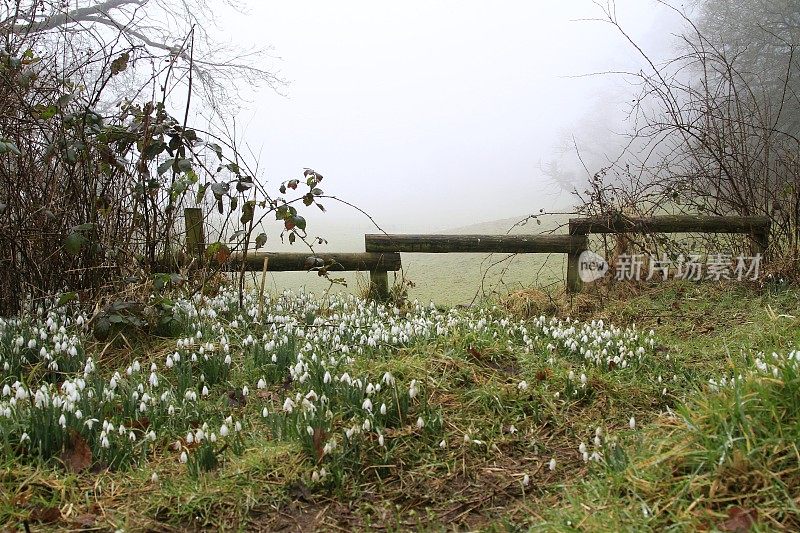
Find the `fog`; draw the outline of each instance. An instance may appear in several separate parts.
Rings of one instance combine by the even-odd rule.
[[[220,33],[238,46],[272,46],[272,56],[257,60],[289,82],[278,93],[267,87],[238,89],[246,101],[237,117],[237,137],[248,145],[258,159],[262,175],[275,189],[280,181],[299,175],[303,167],[313,167],[325,176],[324,189],[365,209],[381,224],[396,231],[427,231],[525,215],[540,210],[568,210],[574,198],[541,170],[549,164],[568,169],[578,184],[587,174],[575,165],[573,138],[594,162],[616,148],[633,89],[618,75],[586,76],[607,71],[637,70],[643,64],[630,45],[610,25],[588,19],[603,16],[601,9],[589,0],[554,2],[498,2],[454,1],[389,3],[381,2],[263,1],[249,0],[243,3],[244,14],[227,11],[217,17]],[[679,19],[651,0],[616,1],[617,15],[631,36],[658,58],[670,50],[670,33],[678,29]],[[318,212],[308,217],[325,225],[348,223],[358,214],[351,210],[333,209],[321,219]]]

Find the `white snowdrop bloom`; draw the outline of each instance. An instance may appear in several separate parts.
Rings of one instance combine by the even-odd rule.
[[[66,418],[64,414],[62,413],[60,417],[58,422],[61,427],[64,428],[66,427]]]
[[[382,403],[380,407],[380,411],[381,415],[386,415],[387,411],[387,408],[385,403]]]
[[[187,443],[188,444],[192,444],[194,441],[194,434],[190,431],[189,430],[185,439]]]
[[[266,382],[264,378],[260,378],[257,384],[257,388],[260,389],[265,389],[267,385],[266,386]]]
[[[156,483],[158,482],[158,476],[156,472],[153,472],[151,476],[151,482]]]
[[[530,483],[530,476],[527,474],[526,473],[523,477],[522,481],[522,485],[527,487]]]
[[[212,432],[209,437],[209,441],[213,443],[215,443],[217,440],[217,436],[216,434]]]
[[[636,422],[634,417],[631,417],[629,421],[629,425],[630,429],[634,430],[636,426]]]
[[[262,417],[267,418],[269,414],[267,407],[264,407],[262,410]]]
[[[574,381],[576,376],[573,370],[570,370],[568,377],[569,381]]]
[[[155,431],[151,430],[147,433],[146,438],[151,441],[155,441],[156,439],[156,435]]]
[[[227,437],[229,433],[229,430],[226,424],[222,424],[222,425],[220,428],[219,432],[222,437]]]
[[[232,361],[230,354],[229,354],[225,356],[224,363],[229,366],[231,365]]]
[[[204,385],[201,391],[201,396],[208,396],[209,392],[209,391],[208,387]]]
[[[385,442],[383,434],[379,434],[378,441],[379,445],[382,447],[386,446],[385,445]]]
[[[317,470],[314,470],[311,477],[312,482],[317,482],[320,480],[320,476]]]
[[[183,451],[180,456],[180,462],[184,464],[188,462],[188,456],[186,452],[187,451]]]
[[[173,449],[176,451],[180,450],[182,447],[181,441],[180,440],[176,440],[173,444]]]
[[[291,413],[295,407],[295,403],[291,398],[287,397],[284,402],[283,406],[283,410],[288,413]]]
[[[586,384],[587,382],[587,377],[583,372],[580,377],[580,380],[582,384]]]
[[[517,429],[515,426],[516,425],[510,425],[508,431],[511,434],[516,434],[518,430]]]
[[[168,410],[168,414],[169,416],[173,416],[175,413],[175,409],[174,405],[169,405]]]
[[[11,395],[11,389],[9,385],[7,384],[5,384],[2,390],[2,394],[5,398],[6,397]]]
[[[588,462],[589,458],[589,456],[588,452],[584,451],[581,455],[582,455],[582,459],[584,462]]]
[[[549,469],[550,471],[554,471],[556,467],[556,459],[552,457],[549,463]]]
[[[174,364],[174,363],[173,359],[171,355],[167,355],[165,363],[165,366],[168,368],[172,368]]]
[[[27,432],[23,432],[23,433],[20,438],[20,443],[27,442],[25,441],[30,441],[30,438]]]
[[[152,387],[157,387],[158,385],[158,378],[155,372],[151,372],[149,379],[149,382]]]
[[[416,425],[417,429],[421,429],[425,426],[425,422],[423,418],[421,416],[417,418]]]
[[[373,407],[372,404],[371,400],[367,397],[362,404],[362,408],[370,412],[371,412]]]
[[[382,379],[383,383],[389,386],[390,386],[394,384],[394,379],[393,375],[389,372],[385,372]]]
[[[417,396],[418,392],[418,389],[416,383],[417,383],[415,379],[413,379],[410,384],[409,389],[409,396],[412,400],[413,399]]]
[[[244,397],[248,396],[249,392],[249,388],[245,385],[242,389],[242,393]]]
[[[586,453],[587,449],[586,444],[582,442],[581,443],[579,447],[579,451],[581,454]]]
[[[440,448],[445,449],[447,447],[446,440],[445,441],[444,439],[440,441],[439,446]]]
[[[524,381],[520,381],[517,387],[520,391],[524,391],[528,390],[529,386],[527,382],[527,381],[522,380]]]
[[[234,424],[234,429],[236,432],[240,432],[242,430],[242,426],[240,422],[238,421],[237,420]]]
[[[101,438],[101,447],[106,449],[110,448],[110,443],[107,437],[106,438],[105,436]]]
[[[594,445],[597,447],[601,446],[601,439],[597,434],[594,438]]]
[[[130,441],[134,442],[135,440],[136,442],[136,437],[133,431],[130,431],[128,436]]]

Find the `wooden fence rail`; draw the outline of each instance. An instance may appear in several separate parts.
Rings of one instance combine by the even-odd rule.
[[[365,234],[365,253],[332,253],[316,254],[269,252],[233,253],[223,266],[227,270],[262,271],[267,263],[270,271],[307,271],[322,268],[333,271],[370,271],[370,293],[376,298],[385,299],[389,296],[388,272],[402,269],[400,252],[421,253],[563,253],[567,255],[567,272],[566,287],[568,292],[579,292],[582,284],[579,275],[579,256],[588,246],[588,235],[598,233],[743,233],[751,236],[755,253],[765,254],[768,244],[770,221],[767,217],[724,217],[689,215],[670,215],[645,218],[613,217],[574,218],[569,220],[569,235],[471,235]],[[202,212],[199,208],[186,208],[185,212],[187,252],[203,261],[205,246]]]

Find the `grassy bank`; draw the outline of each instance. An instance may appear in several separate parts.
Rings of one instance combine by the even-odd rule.
[[[799,292],[779,285],[764,288],[670,283],[643,288],[616,288],[604,296],[555,310],[559,318],[519,315],[520,306],[448,309],[409,304],[399,308],[374,306],[344,295],[321,300],[297,293],[274,298],[262,308],[251,298],[240,313],[234,294],[177,302],[173,335],[108,345],[92,341],[78,312],[62,310],[3,324],[0,347],[8,393],[0,397],[3,471],[0,522],[17,527],[96,527],[112,529],[380,529],[599,530],[796,528],[798,379],[794,359],[787,357],[800,341]]]

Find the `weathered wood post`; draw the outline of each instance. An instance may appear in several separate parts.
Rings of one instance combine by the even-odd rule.
[[[201,265],[204,259],[205,247],[205,241],[202,210],[201,208],[184,208],[184,217],[186,233],[186,251],[190,258],[196,259]]]
[[[588,236],[570,220],[569,229],[569,233],[572,238],[570,249],[567,255],[567,268],[566,289],[567,293],[577,293],[581,292],[582,286],[582,281],[579,275],[579,261],[580,255],[588,246]]]
[[[763,259],[767,251],[769,240],[769,236],[771,225],[771,221],[767,219],[761,226],[754,226],[752,234],[753,243],[751,247],[751,252],[753,255],[760,254]]]
[[[388,271],[384,270],[370,270],[370,280],[369,293],[371,297],[379,301],[387,301],[389,298],[389,290]]]

